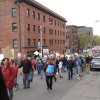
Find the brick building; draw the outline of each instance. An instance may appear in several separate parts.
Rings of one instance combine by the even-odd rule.
[[[69,49],[68,53],[70,50],[70,53],[73,53],[78,52],[79,48],[79,44],[78,33],[78,27],[74,25],[70,25],[66,26],[66,31],[67,37],[66,35],[67,40],[66,44],[67,43],[66,45],[68,51]]]
[[[18,53],[27,54],[25,53],[32,54],[33,54],[34,51],[39,50],[40,50],[41,38],[39,37],[42,37],[42,45],[43,49],[49,49],[49,51],[58,51],[61,53],[65,52],[66,36],[66,19],[49,9],[45,7],[39,3],[34,0],[0,0],[0,45],[1,43],[0,48],[3,48],[7,46],[8,45],[10,45],[10,48],[15,50],[14,51],[15,55]]]

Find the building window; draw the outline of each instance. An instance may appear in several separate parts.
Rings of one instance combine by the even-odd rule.
[[[60,26],[61,28],[61,24],[60,22]]]
[[[49,42],[50,45],[53,45],[53,39],[50,39]]]
[[[55,36],[56,34],[56,29],[55,31]]]
[[[15,32],[17,31],[17,23],[12,23],[12,31]]]
[[[49,18],[49,24],[53,24],[53,19],[51,18]]]
[[[34,33],[36,29],[34,28],[36,28],[34,24],[33,27],[33,31]]]
[[[40,20],[40,14],[38,12],[38,20]]]
[[[45,47],[46,43],[46,39],[43,39],[43,44]]]
[[[12,42],[12,44],[13,48],[17,48],[18,47],[18,43],[17,39],[13,39]]]
[[[51,34],[51,29],[49,29],[49,34]]]
[[[43,22],[45,22],[45,16],[43,16]]]
[[[30,45],[31,47],[31,43],[29,38],[27,42],[29,47]]]
[[[59,44],[59,39],[58,41],[58,46]]]
[[[30,24],[27,24],[27,31],[30,32]]]
[[[38,41],[38,48],[41,48],[41,42],[39,38]]]
[[[58,37],[59,35],[59,30],[58,32]]]
[[[65,32],[63,32],[63,36],[65,36]]]
[[[34,41],[34,46],[36,46],[36,39],[32,40]]]
[[[65,28],[65,25],[63,23],[63,28]]]
[[[56,46],[57,42],[55,39],[55,44]]]
[[[59,21],[58,23],[58,28],[59,26]]]
[[[51,42],[51,38],[49,41],[50,46],[52,43]]]
[[[16,15],[16,8],[12,8],[12,16],[15,17]]]
[[[62,36],[62,32],[60,30],[60,36]]]
[[[49,34],[53,35],[53,29],[49,29]]]
[[[40,33],[40,26],[38,26],[38,33]]]
[[[27,17],[31,16],[30,15],[30,11],[31,10],[27,9]]]
[[[53,46],[53,39],[51,41]]]
[[[55,22],[55,27],[56,25],[56,20]]]
[[[43,29],[44,35],[46,31],[45,28],[45,26]]]
[[[62,40],[60,40],[60,44],[62,45]]]
[[[63,44],[65,44],[65,40],[63,40]]]
[[[35,12],[33,10],[33,17],[35,20]]]

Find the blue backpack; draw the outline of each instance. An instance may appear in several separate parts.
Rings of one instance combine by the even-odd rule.
[[[76,62],[77,67],[78,66],[82,65],[82,63],[81,59],[78,59]]]
[[[46,73],[49,74],[54,74],[54,65],[48,65],[46,69]]]

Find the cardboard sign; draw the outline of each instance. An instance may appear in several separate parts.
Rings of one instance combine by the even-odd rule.
[[[43,49],[43,55],[49,55],[49,49]]]
[[[11,58],[13,58],[13,56],[12,52],[10,48],[10,46],[8,46],[2,49],[2,53],[4,54],[4,57]]]

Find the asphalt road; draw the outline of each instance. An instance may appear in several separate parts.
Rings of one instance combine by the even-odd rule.
[[[53,85],[53,90],[51,91],[47,91],[46,85],[45,78],[41,80],[39,76],[37,76],[37,73],[35,76],[32,83],[31,84],[31,88],[29,89],[23,89],[22,78],[22,76],[18,76],[19,90],[17,91],[16,92],[14,88],[14,100],[59,100],[64,96],[65,96],[66,93],[70,91],[71,87],[72,89],[74,85],[78,83],[78,81],[75,76],[73,79],[74,80],[68,80],[67,77],[67,73],[65,73],[63,74],[64,78],[63,79],[59,78],[58,79],[56,83],[54,80]]]

